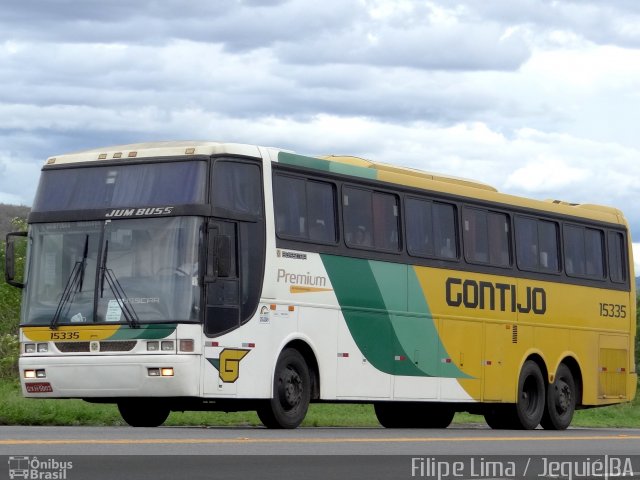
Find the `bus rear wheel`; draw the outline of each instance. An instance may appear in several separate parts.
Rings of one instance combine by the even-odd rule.
[[[433,403],[387,402],[374,403],[374,410],[379,423],[386,428],[447,428],[452,421],[456,411],[451,407],[444,404]]]
[[[156,427],[162,425],[166,420],[171,412],[168,407],[157,401],[146,399],[133,399],[119,402],[118,403],[118,409],[122,417],[127,424],[133,427]]]
[[[540,423],[545,410],[545,382],[539,366],[533,360],[527,360],[523,366],[519,378],[517,403],[493,406],[487,409],[484,414],[485,420],[492,429],[532,430],[536,428]]]
[[[541,422],[543,428],[551,430],[564,430],[569,426],[572,420],[576,404],[576,391],[575,382],[571,371],[565,364],[561,364],[557,371],[554,383],[548,385],[546,400],[546,407]]]
[[[309,370],[303,357],[297,349],[288,348],[282,352],[276,364],[273,389],[273,397],[259,406],[257,410],[258,417],[267,428],[280,429],[293,429],[300,425],[305,418],[310,402],[311,384]]]

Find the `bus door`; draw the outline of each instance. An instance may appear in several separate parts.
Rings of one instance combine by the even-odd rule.
[[[216,339],[219,335],[238,327],[240,323],[240,297],[241,283],[237,259],[238,243],[237,226],[236,222],[214,220],[208,225],[206,263],[204,280],[205,290],[205,317],[204,321],[205,343],[205,372],[212,372],[207,363],[212,365],[217,373],[217,377],[209,376],[204,378],[204,388],[205,394],[236,394],[236,379],[228,377],[225,372],[226,349],[232,346]]]
[[[248,352],[241,343],[255,344],[257,338],[233,336],[235,344],[225,334],[234,330],[255,317],[262,288],[266,243],[263,201],[262,176],[260,165],[250,160],[221,158],[214,161],[211,184],[211,197],[213,217],[209,221],[207,229],[206,265],[204,275],[205,310],[204,315],[205,351],[204,370],[204,393],[211,395],[236,394],[236,382],[241,374],[240,361]]]

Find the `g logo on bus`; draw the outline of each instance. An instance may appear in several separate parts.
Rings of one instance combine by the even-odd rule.
[[[247,349],[225,349],[221,351],[218,359],[207,359],[219,372],[219,378],[225,383],[234,383],[239,377],[239,362],[251,351]]]

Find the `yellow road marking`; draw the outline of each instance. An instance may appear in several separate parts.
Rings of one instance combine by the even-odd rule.
[[[0,445],[76,445],[81,444],[85,445],[160,444],[276,444],[295,443],[318,444],[351,443],[418,443],[439,442],[443,443],[452,442],[481,442],[564,441],[572,440],[581,441],[587,441],[600,440],[609,441],[640,440],[640,435],[626,435],[622,434],[611,436],[571,436],[561,437],[557,436],[515,437],[463,437],[453,438],[419,437],[379,438],[265,438],[206,438],[166,439],[158,438],[136,439],[12,439],[0,440]]]

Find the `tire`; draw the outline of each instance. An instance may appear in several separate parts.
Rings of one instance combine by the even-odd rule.
[[[274,376],[273,397],[259,406],[257,412],[260,419],[267,428],[278,429],[293,429],[300,425],[305,418],[310,402],[311,384],[309,370],[303,357],[297,350],[290,348],[282,352],[277,362]]]
[[[514,405],[497,405],[491,407],[484,411],[484,417],[486,422],[490,428],[502,430],[503,429],[515,429],[514,425],[518,425],[514,421]]]
[[[565,364],[561,364],[558,368],[554,383],[548,386],[546,398],[546,407],[541,422],[542,427],[549,430],[564,430],[570,425],[575,411],[577,393],[574,379],[570,370]]]
[[[379,423],[386,428],[445,428],[449,426],[455,414],[455,410],[447,405],[434,403],[388,402],[374,403],[374,410]]]
[[[118,401],[118,409],[122,417],[127,424],[133,427],[156,427],[162,425],[166,420],[170,413],[170,408],[157,401],[147,399]]]
[[[545,410],[545,381],[538,365],[533,360],[527,360],[523,366],[519,376],[517,404],[496,405],[488,408],[484,413],[485,420],[492,429],[530,430],[536,428],[540,423]]]
[[[404,412],[399,404],[392,402],[374,403],[374,411],[379,422],[384,428],[405,428],[407,423]]]
[[[445,404],[427,404],[422,405],[422,415],[419,417],[418,428],[437,428],[439,429],[446,428],[451,424],[455,414],[455,409],[452,407]]]
[[[540,424],[545,408],[545,381],[538,365],[533,360],[527,360],[524,364],[520,373],[518,388],[518,397],[515,406],[515,419],[518,423],[514,426],[518,429],[529,430],[534,429]]]

